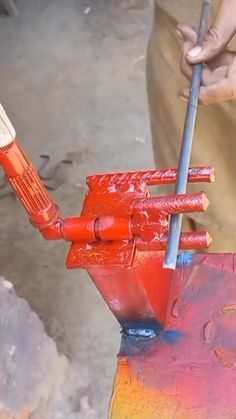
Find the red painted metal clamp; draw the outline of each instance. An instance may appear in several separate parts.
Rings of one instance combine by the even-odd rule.
[[[62,219],[58,208],[43,185],[37,173],[15,138],[15,131],[0,105],[0,162],[13,189],[28,213],[32,224],[39,230],[45,239],[50,240],[64,239],[72,243],[67,259],[67,268],[85,268],[91,277],[113,313],[124,329],[129,323],[150,322],[155,327],[165,323],[171,280],[171,272],[163,269],[163,252],[166,248],[170,214],[204,211],[209,203],[203,193],[150,197],[148,188],[153,185],[174,184],[178,175],[176,170],[160,170],[132,172],[90,176],[87,180],[89,190],[85,198],[81,216]],[[211,240],[207,232],[190,232],[181,234],[180,247],[184,249],[200,249],[208,246]],[[213,182],[215,173],[211,167],[189,169],[188,182]]]
[[[135,248],[142,251],[166,250],[169,216],[175,213],[187,213],[205,211],[209,202],[203,192],[192,194],[150,197],[148,187],[155,185],[172,184],[176,182],[177,170],[171,170],[154,170],[90,176],[87,180],[89,191],[86,196],[82,212],[82,218],[94,221],[95,240],[77,241],[73,243],[67,259],[67,267],[72,268],[85,267],[91,265],[116,265],[131,266]],[[211,242],[211,238],[207,232],[191,232],[182,234],[180,242],[180,249],[198,249],[207,248]],[[214,182],[214,172],[212,167],[198,167],[189,170],[188,182]]]
[[[41,231],[44,238],[48,240],[64,239],[73,242],[67,258],[67,268],[75,268],[102,265],[114,265],[131,266],[135,250],[143,251],[166,250],[169,220],[172,214],[206,211],[209,202],[203,193],[150,197],[148,187],[153,185],[174,184],[177,180],[177,170],[160,170],[131,172],[90,176],[87,180],[89,190],[86,196],[80,217],[74,217],[63,220],[60,216],[60,211],[47,192],[33,166],[24,153],[15,137],[15,132],[2,108],[0,108],[1,123],[0,138],[0,162],[10,183],[29,215],[32,224]],[[180,249],[200,249],[208,247],[211,241],[208,232],[190,232],[181,234]],[[214,178],[213,168],[209,167],[189,169],[188,182],[212,182]]]

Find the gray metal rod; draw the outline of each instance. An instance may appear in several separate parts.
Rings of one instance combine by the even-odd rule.
[[[182,194],[186,193],[188,175],[193,139],[196,120],[201,82],[202,77],[203,65],[201,64],[196,64],[194,66],[187,109],[184,128],[179,161],[177,180],[175,190],[175,194]],[[166,254],[164,264],[164,268],[175,270],[182,224],[182,214],[175,214],[171,216],[169,228],[169,233]],[[211,0],[203,0],[202,10],[199,30],[198,35],[198,42],[202,41],[208,28]]]

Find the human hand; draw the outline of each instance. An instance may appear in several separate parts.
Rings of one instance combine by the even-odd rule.
[[[204,63],[202,82],[199,99],[200,103],[208,104],[236,99],[236,52],[227,50],[227,45],[236,32],[236,0],[223,0],[218,13],[211,27],[207,33],[204,39],[201,43],[197,43],[197,31],[193,28],[187,25],[181,24],[177,25],[177,33],[184,41],[180,66],[183,74],[191,81],[194,63]],[[189,86],[180,90],[179,95],[184,100],[188,99],[189,91]]]

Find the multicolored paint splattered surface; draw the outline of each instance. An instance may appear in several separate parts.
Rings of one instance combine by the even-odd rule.
[[[110,419],[236,419],[236,255],[228,254],[209,254],[207,255],[198,255],[182,260],[172,279],[164,328],[153,337],[123,335],[110,410]]]

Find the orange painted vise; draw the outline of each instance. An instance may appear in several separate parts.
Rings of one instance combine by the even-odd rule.
[[[32,165],[19,145],[13,128],[2,107],[0,113],[0,162],[12,187],[28,213],[31,222],[47,240],[67,239],[71,244],[66,263],[69,269],[80,268],[86,269],[112,312],[121,325],[122,335],[118,365],[110,411],[110,419],[172,419],[236,418],[236,345],[234,336],[236,309],[235,255],[207,255],[179,254],[176,271],[162,269],[167,242],[169,219],[172,214],[205,211],[209,202],[203,193],[150,197],[148,186],[176,183],[177,171],[173,169],[109,174],[91,176],[87,178],[88,190],[80,216],[62,219],[58,205],[53,202]],[[184,250],[202,249],[209,246],[211,239],[207,232],[186,232],[181,234],[180,247]],[[215,173],[211,167],[189,169],[188,182],[213,182]]]

